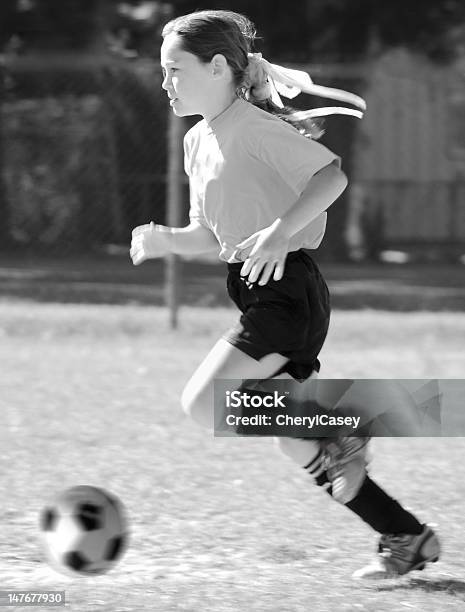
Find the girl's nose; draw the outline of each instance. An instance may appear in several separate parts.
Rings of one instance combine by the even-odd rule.
[[[168,90],[168,82],[169,80],[168,75],[165,75],[162,82],[162,85],[161,85],[164,90]]]

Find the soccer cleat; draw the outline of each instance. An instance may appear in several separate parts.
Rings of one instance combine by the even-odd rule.
[[[346,504],[355,498],[359,491],[365,479],[367,473],[366,468],[368,462],[367,457],[367,445],[370,437],[342,437],[340,438],[334,438],[322,439],[320,443],[324,451],[325,457],[325,467],[327,476],[331,484],[332,492],[332,497],[341,504]]]
[[[404,575],[411,571],[424,569],[426,563],[438,561],[441,552],[438,538],[430,526],[424,525],[423,530],[419,535],[405,534],[385,534],[381,536],[378,546],[378,557],[374,562],[357,571],[351,576],[355,579],[370,579],[374,580],[394,578]]]

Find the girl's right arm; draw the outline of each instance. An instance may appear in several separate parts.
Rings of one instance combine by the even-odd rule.
[[[138,265],[147,259],[161,257],[171,253],[182,255],[192,255],[211,252],[219,252],[219,245],[215,236],[211,231],[196,221],[192,221],[187,227],[181,228],[169,227],[152,223],[136,227],[133,231],[130,254],[134,265]]]

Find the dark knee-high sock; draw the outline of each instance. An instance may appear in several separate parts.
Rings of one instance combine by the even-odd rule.
[[[420,534],[423,528],[417,519],[400,505],[396,500],[392,498],[372,480],[367,475],[356,497],[345,505],[348,508],[376,531],[382,534]],[[315,479],[316,484],[323,487],[327,487],[327,491],[331,496],[332,490],[326,472],[319,472],[319,462],[320,454],[304,467]],[[246,435],[250,432],[247,426],[240,426],[236,429],[239,434]],[[263,396],[268,393],[255,389],[251,389],[253,394]],[[250,433],[257,433],[256,427],[251,429]],[[243,389],[248,387],[243,384]]]
[[[383,534],[417,534],[421,533],[423,527],[415,517],[401,506],[397,501],[392,498],[367,476],[359,492],[356,497],[345,505],[375,530]]]

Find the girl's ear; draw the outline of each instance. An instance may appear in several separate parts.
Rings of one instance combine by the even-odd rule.
[[[227,70],[228,66],[226,59],[222,54],[216,54],[211,61],[212,75],[217,78],[223,77]]]

